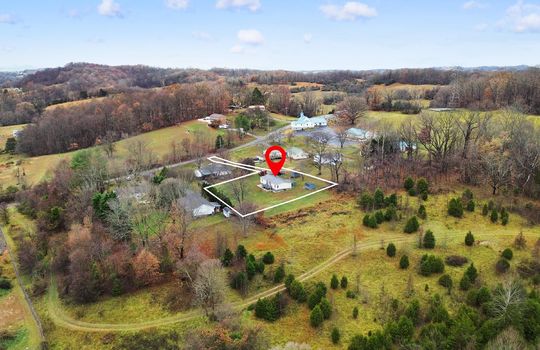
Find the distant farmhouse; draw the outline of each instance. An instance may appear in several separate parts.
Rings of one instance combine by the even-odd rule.
[[[210,115],[203,118],[198,119],[199,121],[207,123],[209,126],[222,128],[223,129],[229,128],[229,125],[227,121],[226,116],[216,113],[214,113]]]
[[[21,134],[21,130],[13,130],[12,133],[12,137],[17,139],[20,135]]]
[[[358,128],[351,128],[347,130],[347,138],[354,140],[362,141],[371,139],[375,137],[375,134],[372,132],[364,129]]]
[[[291,180],[284,179],[280,177],[269,174],[260,177],[260,185],[263,189],[275,191],[282,191],[287,190],[292,188],[293,184]]]
[[[313,159],[315,163],[319,163],[323,165],[329,165],[329,164],[333,165],[337,162],[341,162],[343,157],[339,154],[334,154],[326,153],[321,156],[317,155],[319,154],[314,155]]]
[[[292,158],[290,159],[297,160],[306,159],[309,157],[308,153],[307,153],[300,148],[296,147],[291,147],[286,150],[287,153],[287,157]]]
[[[310,118],[304,115],[303,111],[297,120],[291,122],[291,126],[292,130],[300,130],[311,129],[317,127],[324,127],[328,126],[328,120],[334,116],[332,114],[324,115],[319,116]]]
[[[221,205],[216,202],[210,202],[194,191],[187,190],[185,196],[179,199],[180,204],[189,212],[191,212],[194,218],[202,217],[212,215],[219,211]]]
[[[226,176],[231,174],[231,172],[230,168],[224,165],[220,164],[213,163],[206,166],[204,166],[199,169],[194,170],[194,174],[197,178],[202,179],[210,177],[217,177]]]

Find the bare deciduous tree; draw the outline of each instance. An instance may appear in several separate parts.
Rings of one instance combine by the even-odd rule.
[[[207,316],[209,315],[209,309],[213,313],[218,305],[224,301],[227,285],[225,277],[225,273],[220,261],[216,259],[213,259],[202,262],[197,270],[196,278],[193,284],[193,288],[195,297],[195,302],[199,305],[203,307]]]
[[[329,147],[329,143],[331,138],[328,134],[320,131],[317,131],[312,133],[312,134],[307,140],[307,145],[310,151],[310,153],[314,158],[314,162],[318,170],[318,175],[321,175],[321,172],[325,154]]]
[[[347,96],[337,105],[336,109],[339,117],[347,123],[351,125],[357,125],[359,121],[367,116],[368,108],[364,97],[358,96]]]

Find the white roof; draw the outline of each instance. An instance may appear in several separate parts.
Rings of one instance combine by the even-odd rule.
[[[267,183],[281,184],[286,183],[292,183],[292,181],[279,177],[269,174],[265,175],[260,178],[263,180]]]

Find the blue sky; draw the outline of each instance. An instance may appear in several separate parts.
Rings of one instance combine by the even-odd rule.
[[[353,1],[331,0],[69,0],[28,1],[24,0],[0,0],[0,70],[60,66],[70,62],[90,62],[106,64],[142,64],[164,67],[188,67],[207,68],[216,67],[305,70],[334,69],[364,69],[414,67],[540,64],[540,0],[474,0],[369,0]]]

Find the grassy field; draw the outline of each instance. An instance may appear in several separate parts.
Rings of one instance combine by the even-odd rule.
[[[13,133],[13,131],[17,130],[21,130],[27,125],[25,124],[18,124],[20,125],[0,126],[0,151],[4,149],[6,142],[7,138],[8,138],[12,137]]]
[[[116,143],[116,150],[110,164],[113,168],[118,167],[125,161],[129,154],[128,150],[132,146],[134,142],[144,142],[148,148],[159,160],[168,153],[172,142],[176,141],[178,142],[187,137],[191,137],[195,131],[202,131],[208,134],[208,138],[213,142],[218,133],[224,133],[224,131],[210,128],[204,123],[196,121],[189,121],[178,125],[157,130],[131,137],[120,141]],[[5,186],[17,184],[17,171],[24,172],[26,175],[24,180],[28,185],[37,183],[49,176],[51,171],[64,159],[69,161],[76,151],[66,153],[49,155],[34,157],[26,157],[22,155],[14,155],[0,154],[0,183]],[[248,142],[253,138],[246,136],[241,142]]]

